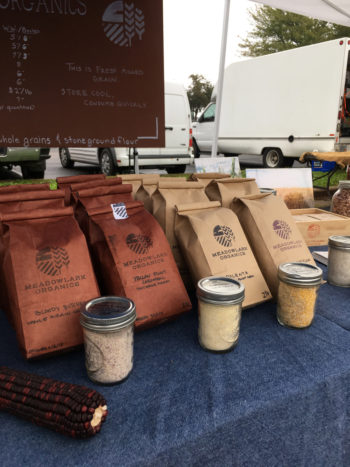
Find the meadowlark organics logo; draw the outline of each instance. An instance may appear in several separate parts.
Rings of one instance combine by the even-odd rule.
[[[36,264],[38,269],[45,274],[51,276],[57,276],[61,274],[63,266],[67,268],[70,263],[69,255],[65,249],[60,247],[48,247],[38,251],[36,255]]]
[[[152,241],[148,236],[144,235],[129,234],[126,239],[126,243],[130,250],[132,250],[134,253],[142,255],[143,254],[147,254],[152,246],[153,246],[153,242]]]
[[[234,233],[230,227],[222,225],[216,225],[213,230],[213,233],[214,237],[219,244],[224,247],[231,247],[232,243],[235,239]]]

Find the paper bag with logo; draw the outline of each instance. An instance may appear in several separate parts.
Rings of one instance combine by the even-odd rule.
[[[199,182],[186,182],[176,183],[160,181],[157,189],[152,196],[153,206],[153,214],[164,231],[169,243],[181,276],[188,288],[193,285],[186,264],[179,248],[175,233],[175,217],[176,213],[175,206],[179,204],[184,204],[196,202],[207,202],[208,199],[204,191],[204,186]]]
[[[140,186],[135,194],[135,200],[143,202],[145,209],[152,214],[153,210],[152,195],[156,191],[158,184],[160,176],[158,174],[154,174],[152,177],[148,177],[142,180],[142,185]]]
[[[135,302],[137,318],[136,327],[146,327],[157,324],[191,309],[191,304],[179,274],[167,240],[161,228],[152,215],[145,210],[141,202],[134,201],[127,203],[118,203],[112,206],[106,206],[88,209],[89,219],[89,238],[95,269],[99,280],[102,293],[108,295],[126,296]]]
[[[199,181],[205,186],[207,186],[212,180],[225,179],[226,179],[231,176],[228,174],[211,172],[207,172],[205,173],[195,173],[191,174],[191,176],[189,180],[195,181]]]
[[[195,284],[202,278],[213,275],[229,277],[241,281],[245,286],[245,299],[242,307],[249,307],[261,302],[271,299],[271,294],[256,261],[237,217],[230,209],[220,207],[220,202],[208,202],[204,203],[196,203],[177,206],[177,212],[175,224],[175,233]]]
[[[101,186],[91,189],[84,189],[74,193],[76,203],[75,206],[75,216],[81,228],[86,235],[87,233],[87,224],[88,220],[87,209],[95,208],[96,207],[114,204],[120,202],[126,202],[133,201],[132,194],[132,184],[123,185],[125,184],[119,184],[115,186]]]
[[[56,190],[52,191],[48,190],[39,190],[41,191],[7,192],[0,192],[0,214],[3,214],[13,212],[23,212],[31,210],[40,209],[64,208],[64,192]],[[8,271],[2,269],[2,263],[4,252],[0,241],[0,309],[7,311],[9,309],[8,304],[9,303],[4,278],[7,272]],[[12,319],[7,312],[10,323],[12,323]],[[1,234],[1,227],[0,229],[0,236]]]
[[[37,209],[33,211],[18,212],[1,215],[0,220],[3,233],[0,239],[4,253],[3,267],[6,271],[5,280],[9,298],[10,308],[20,348],[27,359],[75,347],[83,342],[79,316],[81,304],[100,295],[85,239],[74,217],[72,207],[60,209]]]
[[[205,191],[209,199],[213,201],[220,201],[222,206],[229,208],[233,198],[238,197],[254,194],[259,194],[260,191],[254,179],[250,178],[225,178],[227,179],[213,180],[206,186]]]
[[[13,185],[1,186],[0,189],[0,195],[7,193],[12,193],[28,191],[50,191],[50,185],[47,183],[35,183],[31,184],[27,183],[20,183]]]
[[[234,200],[231,205],[232,210],[236,213],[241,224],[262,272],[273,296],[277,297],[278,283],[277,268],[281,263],[290,262],[305,262],[314,264],[313,258],[288,208],[280,197],[269,194],[261,194],[244,197]]]

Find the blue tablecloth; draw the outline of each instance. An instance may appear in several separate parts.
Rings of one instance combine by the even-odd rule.
[[[2,313],[0,317],[0,344],[1,364],[66,381],[93,387],[101,392],[108,401],[109,415],[99,434],[88,440],[75,440],[34,425],[6,413],[0,413],[1,466],[123,466],[127,465],[184,466],[192,465],[219,466],[350,466],[350,332],[340,325],[339,317],[350,312],[347,299],[350,289],[336,289],[327,285],[322,289],[318,313],[312,326],[305,330],[289,330],[278,325],[275,318],[275,304],[268,303],[244,312],[239,343],[234,352],[223,354],[211,354],[202,350],[197,343],[197,316],[193,311],[173,321],[135,335],[134,369],[128,380],[118,386],[97,386],[88,380],[85,370],[83,350],[34,362],[26,362],[19,353],[13,332]]]

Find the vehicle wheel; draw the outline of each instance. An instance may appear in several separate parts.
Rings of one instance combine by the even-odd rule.
[[[45,169],[39,168],[38,169],[31,167],[22,166],[21,169],[23,179],[44,179]]]
[[[186,165],[176,165],[178,166],[168,167],[167,166],[166,170],[168,174],[185,173],[186,167]]]
[[[70,155],[68,148],[59,148],[59,155],[62,167],[65,168],[73,168],[74,166],[74,161],[71,160]]]
[[[194,157],[197,158],[201,157],[200,156],[200,151],[197,144],[195,139],[193,137],[192,141]]]
[[[266,168],[279,168],[284,166],[285,160],[281,150],[278,148],[268,148],[263,151],[263,166]]]
[[[116,174],[117,170],[117,169],[114,163],[112,154],[111,153],[108,149],[103,149],[100,156],[100,164],[101,172],[107,176],[111,176]]]

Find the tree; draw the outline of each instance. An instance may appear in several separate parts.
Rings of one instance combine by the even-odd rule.
[[[242,51],[241,56],[259,56],[294,48],[317,43],[342,37],[350,37],[350,28],[318,20],[266,6],[258,6],[249,10],[250,17],[253,27],[252,31],[248,33],[247,37],[239,45]]]
[[[214,86],[207,80],[201,75],[195,74],[191,74],[189,77],[192,81],[187,90],[187,92],[191,110],[195,120],[198,114],[210,101],[211,96]]]

